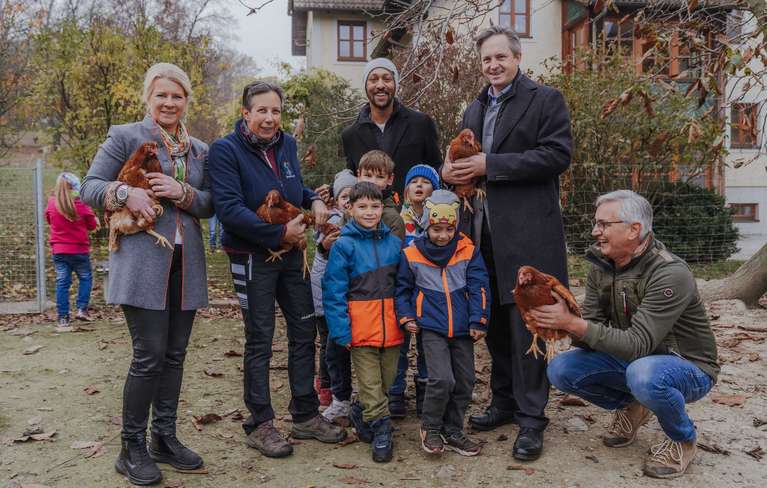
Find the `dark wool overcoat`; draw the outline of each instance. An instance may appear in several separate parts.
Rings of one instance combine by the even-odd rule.
[[[502,98],[502,105],[495,126],[492,148],[487,155],[487,200],[494,261],[500,296],[495,298],[502,304],[514,303],[513,292],[519,266],[531,265],[556,277],[567,285],[567,267],[564,231],[559,196],[559,177],[569,166],[571,161],[572,141],[569,114],[562,94],[553,88],[538,84],[520,73],[515,80],[511,91]],[[481,142],[485,110],[489,101],[486,87],[464,112],[462,128],[470,128]],[[481,222],[467,211],[462,213],[462,230],[478,243],[481,233]]]

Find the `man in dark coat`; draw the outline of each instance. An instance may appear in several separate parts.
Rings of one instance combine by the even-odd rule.
[[[397,69],[391,61],[385,58],[377,58],[368,62],[363,73],[364,89],[369,102],[360,112],[356,122],[342,131],[342,140],[348,168],[356,174],[359,160],[368,151],[378,149],[387,153],[395,163],[394,180],[391,188],[402,197],[404,188],[404,178],[412,166],[423,163],[438,169],[442,162],[435,122],[430,116],[404,106],[395,97],[399,82]]]
[[[472,157],[445,163],[441,172],[445,181],[454,184],[466,183],[480,176],[487,195],[484,200],[474,199],[474,212],[463,212],[462,229],[479,245],[491,276],[493,298],[487,342],[492,361],[491,382],[492,402],[484,414],[471,416],[470,422],[476,430],[491,430],[502,424],[516,422],[521,427],[513,449],[514,457],[521,460],[536,460],[542,452],[543,432],[548,423],[544,410],[548,400],[549,383],[544,359],[524,354],[532,339],[515,305],[513,294],[518,268],[523,265],[531,265],[567,284],[567,266],[564,234],[559,202],[559,177],[570,165],[572,143],[568,111],[562,96],[557,90],[533,82],[519,71],[521,52],[519,39],[515,32],[505,27],[493,26],[476,37],[482,72],[489,84],[464,113],[462,128],[470,128],[482,143],[482,152]]]

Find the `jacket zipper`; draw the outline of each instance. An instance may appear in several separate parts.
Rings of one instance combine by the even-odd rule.
[[[627,294],[626,287],[624,286],[621,293],[623,306],[624,315],[627,317],[629,316],[629,310],[627,300]]]
[[[383,338],[381,348],[385,347],[386,341],[386,335],[385,312],[385,302],[383,298],[380,300],[381,304],[381,314],[382,334]],[[373,249],[375,257],[377,270],[380,270],[380,263],[379,256],[377,250],[378,231],[373,231]]]
[[[442,281],[445,292],[447,309],[448,323],[448,337],[453,337],[452,305],[449,287],[447,282],[446,273],[446,268],[442,268]]]
[[[266,151],[262,150],[258,150],[263,158],[263,162],[267,167],[279,185],[282,193],[285,197],[286,195],[285,187],[284,187],[278,162],[279,160],[276,148],[274,152],[275,156],[275,165],[277,169],[277,172],[272,168]]]

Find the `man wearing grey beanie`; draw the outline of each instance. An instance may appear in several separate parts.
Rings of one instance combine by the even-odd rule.
[[[398,70],[392,61],[386,58],[376,58],[369,61],[363,71],[363,89],[369,103],[363,107],[354,123],[343,131],[342,140],[348,168],[356,175],[359,161],[366,152],[377,149],[386,152],[395,163],[394,178],[392,190],[401,196],[404,189],[404,177],[414,164],[425,163],[437,169],[442,163],[443,159],[439,149],[436,125],[430,116],[404,106],[395,96],[400,82]]]

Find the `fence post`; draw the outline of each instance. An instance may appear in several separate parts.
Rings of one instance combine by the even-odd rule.
[[[36,261],[37,295],[38,308],[39,313],[43,313],[47,302],[46,289],[45,260],[45,242],[44,207],[45,203],[43,182],[44,170],[44,161],[41,159],[37,159],[35,169],[36,217],[36,251],[37,257]]]

